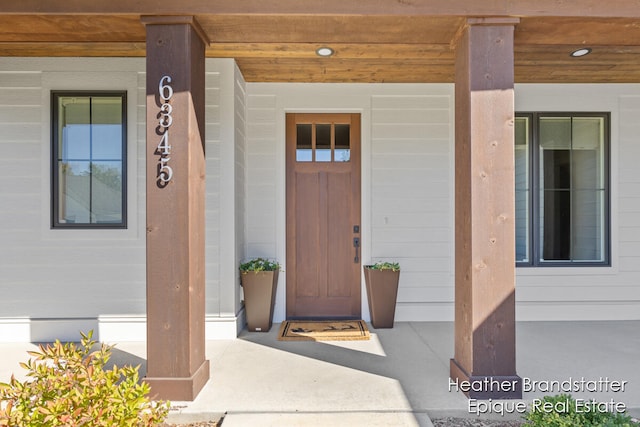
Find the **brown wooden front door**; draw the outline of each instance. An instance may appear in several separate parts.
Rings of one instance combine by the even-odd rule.
[[[286,266],[287,318],[361,318],[360,249],[360,114],[287,114],[286,123],[287,207],[287,262]]]

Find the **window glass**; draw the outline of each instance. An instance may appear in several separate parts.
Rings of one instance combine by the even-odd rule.
[[[90,162],[86,161],[81,162],[77,161],[68,162],[62,160],[59,164],[59,203],[58,222],[67,224],[86,223],[90,223],[90,195],[91,191],[90,168]]]
[[[108,98],[92,98],[92,158],[112,160],[122,159],[122,107],[120,99]]]
[[[337,162],[350,162],[350,124],[335,124],[335,145],[334,160]]]
[[[529,236],[530,208],[530,191],[529,187],[530,161],[530,150],[529,146],[530,132],[530,117],[517,117],[515,121],[515,168],[516,172],[515,181],[515,199],[516,207],[515,211],[516,253],[516,262],[528,262],[530,242]]]
[[[122,164],[118,161],[94,161],[92,165],[91,175],[92,181],[91,203],[94,220],[97,223],[107,224],[120,223],[122,219]]]
[[[608,198],[608,114],[549,115],[543,114],[522,115],[516,118],[515,135],[516,210],[516,258],[519,263],[562,265],[588,264],[599,265],[608,265]],[[534,203],[538,208],[534,211],[527,200],[530,190],[529,182],[537,184]],[[537,154],[533,163],[538,165],[535,171],[529,168],[530,163],[524,151]],[[537,132],[523,131],[529,120],[534,120]],[[536,233],[524,232],[525,228],[538,227]],[[526,148],[529,135],[536,135]],[[533,249],[537,255],[533,258],[527,255]],[[525,216],[533,213],[533,222]],[[533,242],[528,236],[537,236]]]
[[[349,162],[351,153],[350,128],[350,124],[318,123],[312,124],[297,124],[296,133],[296,161],[301,162]]]
[[[569,149],[571,144],[571,117],[543,117],[539,119],[539,136],[540,134],[539,146],[543,149]]]
[[[332,162],[331,132],[332,124],[318,124],[315,126],[316,130],[316,161],[321,162]]]
[[[601,262],[605,261],[605,245],[604,232],[605,228],[603,211],[605,205],[604,201],[605,191],[577,190],[572,193],[572,212],[579,213],[572,215],[572,228],[571,259],[578,261],[584,261]]]
[[[122,227],[126,225],[125,196],[125,146],[125,93],[111,94],[54,93],[54,131],[53,152],[55,165],[53,171],[54,192],[53,227],[90,227],[113,226]]]
[[[312,124],[297,124],[297,129],[296,136],[297,134],[296,145],[296,160],[300,162],[310,162],[313,160],[312,139]]]
[[[89,98],[67,97],[62,97],[58,99],[59,113],[59,131],[61,135],[59,137],[59,151],[61,158],[66,160],[81,159],[88,159],[90,156],[90,151],[91,147],[90,142],[91,135],[90,120],[90,102]]]

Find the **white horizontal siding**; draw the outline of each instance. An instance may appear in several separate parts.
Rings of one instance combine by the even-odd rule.
[[[103,315],[139,315],[145,313],[145,234],[140,215],[144,194],[137,191],[144,170],[137,162],[139,144],[144,144],[144,133],[139,135],[138,128],[144,121],[144,105],[136,105],[138,73],[143,70],[144,62],[139,60],[121,61],[93,60],[64,65],[67,60],[45,59],[18,60],[0,57],[0,129],[0,144],[3,154],[0,164],[0,242],[0,292],[3,296],[2,318],[61,318],[74,319],[97,318]],[[129,90],[128,120],[129,194],[128,230],[51,230],[49,222],[50,202],[50,110],[50,90],[106,89]],[[90,85],[84,73],[94,74],[98,69],[104,77]],[[122,64],[129,70],[123,72]]]
[[[0,329],[6,332],[11,324],[31,325],[31,336],[25,339],[51,339],[59,337],[74,337],[78,333],[68,329],[85,325],[99,325],[101,331],[111,331],[121,338],[144,340],[144,318],[146,311],[145,189],[146,185],[146,79],[144,59],[94,59],[80,58],[48,59],[0,58],[0,128],[0,147],[3,153],[0,164],[0,292],[3,296],[3,307],[0,311]],[[128,228],[124,230],[50,230],[50,90],[128,90],[128,106]],[[237,310],[233,295],[228,297],[232,319],[230,325],[220,323],[221,241],[221,211],[226,205],[221,201],[222,157],[226,155],[224,144],[233,144],[233,137],[226,136],[234,127],[224,123],[222,111],[230,102],[222,94],[234,92],[233,60],[207,60],[206,88],[206,160],[207,174],[206,197],[206,267],[207,323],[228,336],[227,328],[236,329],[234,317]],[[230,281],[227,285],[229,295],[237,292],[237,286]],[[240,186],[245,172],[237,167]],[[23,338],[24,333],[12,334],[6,336]],[[242,130],[245,123],[238,122],[237,129]],[[240,92],[237,98],[241,101],[246,97]],[[53,325],[43,329],[44,322]],[[47,319],[39,323],[33,319]],[[238,200],[243,203],[242,192]],[[134,332],[125,330],[133,326]]]
[[[635,96],[621,96],[619,104],[620,108],[620,145],[618,185],[618,195],[619,199],[618,214],[616,225],[619,237],[618,245],[620,277],[627,277],[628,283],[620,278],[610,284],[625,285],[628,289],[622,289],[612,294],[621,296],[615,300],[635,301],[640,305],[640,238],[640,177],[637,166],[640,156],[640,120],[640,93]],[[616,169],[611,175],[616,177]],[[635,173],[629,172],[635,169]]]
[[[3,153],[0,163],[0,290],[5,297],[0,317],[29,318],[89,318],[144,315],[145,271],[145,145],[146,85],[143,59],[42,59],[0,58],[0,127],[0,147]],[[245,84],[231,60],[207,60],[206,89],[206,243],[207,311],[209,316],[236,315],[240,294],[236,282],[238,258],[264,256],[285,261],[284,120],[285,112],[356,112],[362,114],[363,214],[362,220],[363,256],[365,262],[386,259],[400,261],[402,268],[397,320],[451,320],[453,312],[453,215],[453,85],[351,85]],[[640,317],[640,176],[637,172],[640,149],[640,85],[516,85],[516,110],[521,111],[610,111],[612,143],[611,203],[612,267],[597,268],[518,268],[516,276],[519,319],[634,318]],[[49,230],[49,93],[50,89],[129,89],[129,145],[129,230]],[[284,286],[280,286],[275,320],[284,318]]]
[[[220,192],[221,166],[221,137],[220,133],[221,121],[221,92],[220,88],[222,76],[219,70],[207,68],[205,79],[205,112],[205,143],[206,163],[205,163],[207,178],[205,190],[205,228],[206,232],[205,251],[206,309],[207,313],[220,313],[220,268],[219,247],[221,239],[220,230],[221,219],[220,212],[221,207]],[[213,111],[216,114],[208,114]]]
[[[371,172],[372,227],[371,240],[371,260],[399,261],[402,269],[398,294],[398,319],[408,318],[426,319],[432,316],[434,304],[446,304],[438,309],[445,320],[450,320],[453,299],[452,190],[452,166],[453,101],[450,95],[388,95],[372,97],[371,148],[372,155]]]
[[[452,320],[454,301],[453,181],[454,177],[453,92],[451,85],[318,85],[248,84],[247,207],[247,245],[251,253],[284,256],[284,117],[286,112],[322,112],[345,111],[362,112],[363,177],[363,258],[366,262],[384,259],[400,261],[402,268],[397,315],[398,320]],[[524,320],[587,318],[585,312],[598,319],[638,318],[640,305],[640,220],[640,179],[636,165],[640,155],[640,120],[640,85],[516,85],[516,111],[611,111],[612,151],[611,210],[612,266],[601,268],[517,268],[517,284],[518,318]],[[604,312],[594,314],[598,305]]]
[[[276,97],[272,95],[249,95],[247,101],[247,212],[246,217],[247,225],[247,257],[264,257],[274,259],[278,257],[276,250],[277,234],[277,204],[278,167],[281,163],[278,158],[279,151],[277,135],[276,104]],[[279,260],[284,263],[284,259]]]
[[[246,83],[237,65],[234,69],[235,118],[234,122],[235,130],[234,144],[235,148],[235,239],[234,279],[233,284],[235,307],[236,312],[240,309],[242,297],[239,274],[239,265],[246,260],[246,244],[245,239],[247,234],[246,227],[247,185],[247,168],[250,167],[247,161],[247,106]]]
[[[417,318],[430,318],[435,312],[449,320],[452,315],[453,274],[452,269],[452,217],[451,138],[453,133],[452,114],[452,87],[448,85],[348,85],[248,84],[247,215],[247,239],[248,255],[285,258],[285,148],[284,121],[286,112],[356,112],[362,115],[362,177],[363,181],[362,212],[363,262],[386,258],[397,260],[402,264],[399,317],[423,311]],[[276,321],[284,318],[285,290],[280,287],[276,307]],[[443,305],[428,315],[430,305],[442,301]],[[365,306],[363,316],[368,317]]]
[[[517,268],[517,284],[518,318],[523,320],[604,319],[640,319],[640,177],[637,172],[637,163],[640,157],[640,85],[518,85],[516,89],[516,109],[520,111],[610,111],[611,115],[611,233],[612,267],[568,268]]]

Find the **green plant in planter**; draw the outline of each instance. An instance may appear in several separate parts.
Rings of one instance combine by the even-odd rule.
[[[169,411],[169,402],[152,402],[147,396],[150,390],[148,384],[139,382],[138,367],[127,366],[120,368],[115,366],[110,370],[103,369],[110,358],[112,347],[102,344],[97,351],[93,349],[95,343],[91,332],[82,335],[81,345],[57,341],[51,345],[41,345],[38,351],[27,352],[34,358],[20,364],[27,372],[28,379],[22,383],[13,376],[8,384],[0,383],[0,426],[25,427],[81,426],[102,427],[120,426],[127,427],[149,427],[162,425]]]
[[[280,270],[280,264],[276,261],[269,260],[264,258],[256,258],[240,264],[240,283],[243,288],[245,306],[248,330],[254,332],[266,332],[271,329],[275,302],[278,278],[278,274]]]
[[[281,270],[280,269],[280,264],[276,261],[269,260],[264,258],[255,258],[244,263],[240,264],[240,271],[244,273],[245,272],[277,271]]]
[[[396,272],[396,271],[400,271],[400,266],[398,262],[376,262],[375,264],[364,266],[367,268],[374,270],[390,270]]]

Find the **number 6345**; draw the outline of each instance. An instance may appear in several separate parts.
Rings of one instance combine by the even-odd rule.
[[[162,102],[159,115],[159,127],[162,134],[160,141],[157,147],[157,151],[160,155],[157,179],[161,185],[165,185],[173,178],[173,169],[169,164],[171,151],[171,147],[169,137],[169,129],[173,122],[172,111],[173,109],[170,101],[173,95],[173,87],[169,84],[173,81],[170,76],[163,76],[159,82],[159,97]]]

